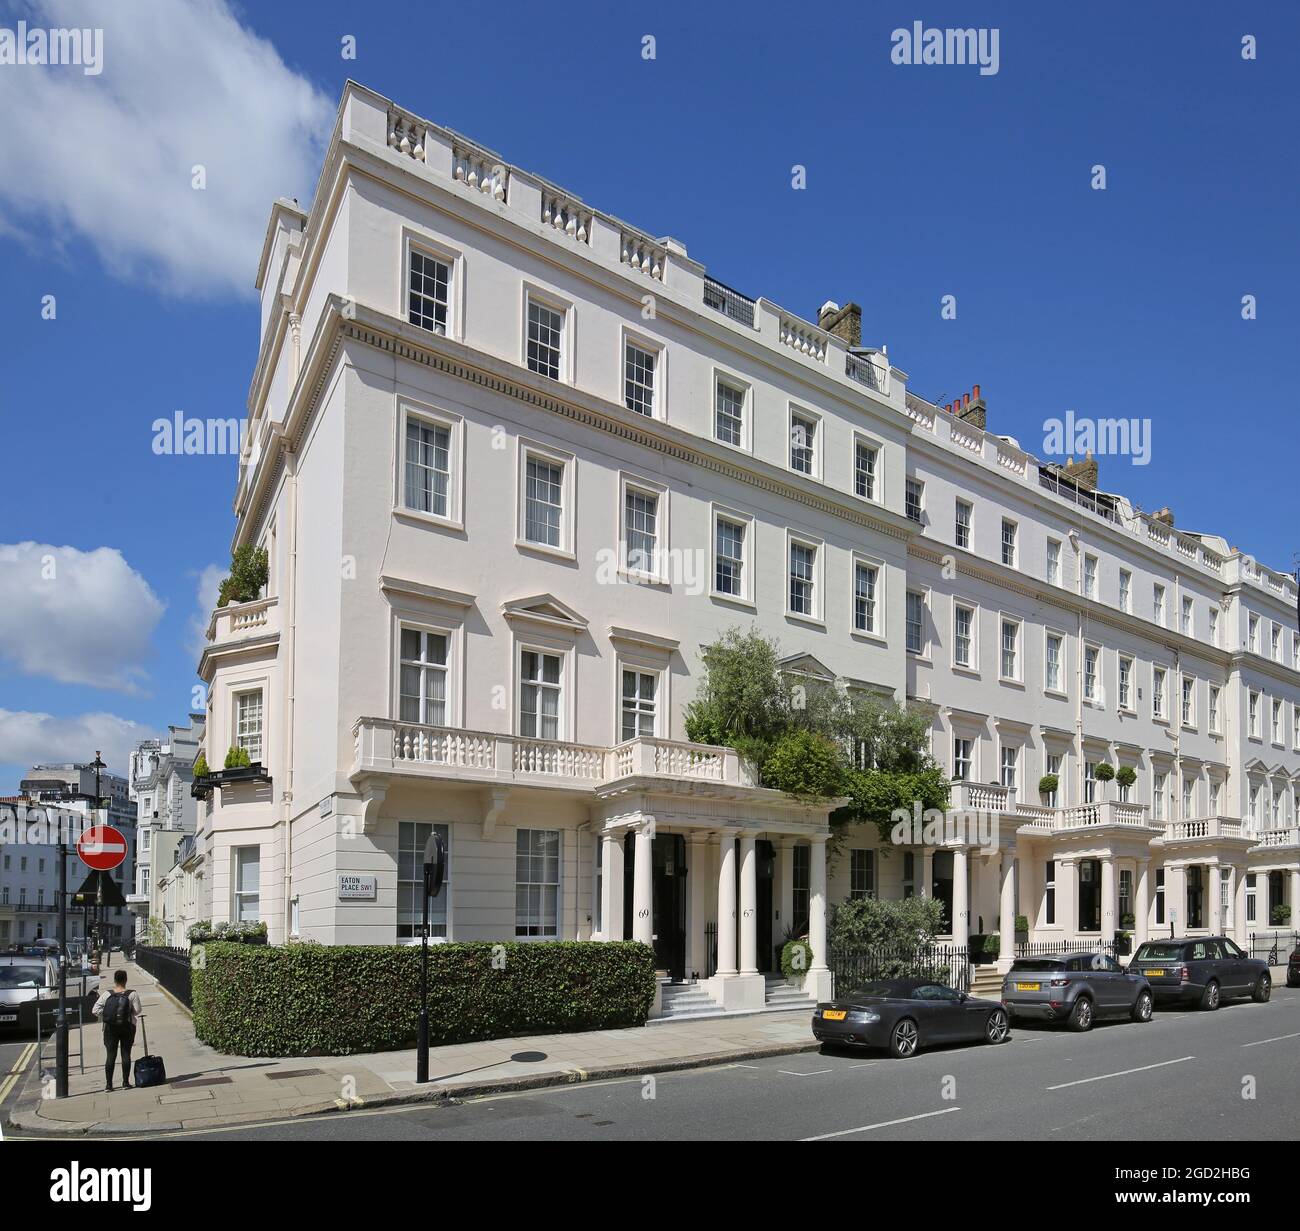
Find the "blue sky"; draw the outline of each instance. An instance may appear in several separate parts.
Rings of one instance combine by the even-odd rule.
[[[0,714],[0,793],[35,759],[85,758],[181,720],[191,704],[201,581],[228,559],[234,459],[154,455],[151,425],[157,417],[242,415],[258,338],[253,282],[267,208],[276,193],[308,199],[342,83],[349,75],[654,233],[675,235],[722,281],[811,317],[825,299],[862,303],[865,342],[885,345],[920,395],[935,398],[983,385],[991,427],[1041,454],[1044,419],[1065,414],[1152,419],[1151,464],[1102,458],[1102,483],[1149,509],[1171,504],[1181,527],[1215,531],[1274,567],[1289,568],[1299,547],[1293,486],[1275,459],[1288,443],[1297,325],[1297,94],[1300,12],[1293,4],[1097,3],[1088,5],[893,3],[597,6],[581,16],[534,4],[171,3],[0,2],[0,24],[104,25],[103,73],[0,65],[0,98],[10,131],[0,136],[0,419],[8,479],[0,488]],[[914,23],[998,28],[1000,70],[891,64],[891,31]],[[57,585],[32,594],[36,556],[13,547],[28,541],[56,548]],[[957,296],[957,319],[940,319],[941,296]],[[791,190],[792,165],[807,167],[807,190]],[[193,163],[208,170],[202,193],[188,183]],[[1242,296],[1256,296],[1258,319],[1241,319]],[[1106,166],[1106,191],[1089,187],[1094,164]],[[1257,38],[1258,59],[1242,60],[1241,38]],[[357,59],[341,58],[343,36],[356,36]],[[641,58],[643,35],[656,37],[656,59]],[[41,319],[46,295],[56,296],[56,319]]]

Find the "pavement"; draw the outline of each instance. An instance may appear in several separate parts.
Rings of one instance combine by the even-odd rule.
[[[128,962],[129,985],[140,994],[150,1053],[163,1056],[170,1081],[158,1087],[122,1090],[118,1066],[113,1093],[104,1091],[103,1047],[97,1022],[85,1030],[86,1068],[83,1075],[73,1065],[67,1099],[52,1098],[53,1080],[43,1080],[35,1048],[16,1049],[9,1091],[0,1089],[0,1112],[7,1110],[7,1126],[25,1135],[117,1135],[224,1127],[341,1111],[429,1102],[712,1065],[816,1050],[807,1010],[661,1023],[653,1027],[530,1036],[430,1048],[430,1083],[417,1085],[414,1049],[338,1057],[255,1058],[224,1055],[196,1040],[188,1011],[142,969]],[[52,1065],[53,1043],[47,1039],[42,1053],[46,1066]],[[132,1059],[143,1053],[144,1033],[138,1030]]]

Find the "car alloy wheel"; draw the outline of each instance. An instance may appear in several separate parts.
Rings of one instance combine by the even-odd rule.
[[[1265,1003],[1269,1001],[1271,994],[1271,978],[1267,973],[1263,973],[1260,977],[1253,994],[1253,999],[1258,1003]]]
[[[1080,997],[1076,1002],[1070,1018],[1070,1026],[1077,1031],[1083,1032],[1091,1029],[1093,1021],[1093,1007],[1091,1001],[1086,997]]]
[[[1152,1019],[1153,1003],[1150,992],[1141,992],[1135,1005],[1133,1016],[1136,1022],[1148,1022]]]
[[[1009,1026],[1006,1014],[1002,1009],[996,1009],[988,1019],[986,1036],[989,1043],[1000,1044],[1007,1039],[1009,1032]]]
[[[1206,1010],[1213,1011],[1219,1007],[1220,997],[1220,990],[1217,982],[1211,981],[1206,987],[1202,997],[1201,1007]]]
[[[891,1051],[897,1058],[907,1058],[912,1056],[917,1050],[919,1039],[917,1025],[910,1019],[904,1019],[895,1026],[891,1036]]]

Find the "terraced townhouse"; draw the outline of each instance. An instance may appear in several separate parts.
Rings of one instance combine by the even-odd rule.
[[[1006,960],[1022,913],[1033,941],[1108,938],[1133,915],[1133,933],[1253,931],[1283,902],[1300,909],[1300,654],[1294,583],[1209,534],[1190,533],[1099,488],[1094,463],[1045,463],[988,427],[980,389],[943,408],[916,398],[883,347],[862,345],[860,310],[827,302],[816,323],[720,284],[678,239],[653,237],[364,87],[347,84],[310,210],[275,202],[257,272],[262,325],[235,499],[235,543],[266,546],[271,571],[265,597],[216,610],[199,671],[209,686],[205,755],[215,767],[231,744],[246,747],[256,769],[211,791],[199,807],[192,859],[209,891],[212,919],[262,918],[274,943],[294,935],[333,944],[409,942],[419,930],[419,853],[434,826],[447,838],[451,874],[435,905],[435,935],[457,940],[638,939],[654,945],[660,964],[697,1004],[750,1009],[790,993],[769,978],[786,931],[808,932],[815,960],[804,990],[825,997],[827,905],[854,896],[930,893],[946,901],[954,941],[998,930]],[[860,826],[828,868],[828,811],[759,787],[733,751],[686,742],[683,720],[706,644],[737,624],[779,639],[786,670],[924,708],[932,717],[933,751],[955,780],[953,805],[997,814],[997,845],[893,848]],[[1098,780],[1101,763],[1137,771],[1130,787]]]

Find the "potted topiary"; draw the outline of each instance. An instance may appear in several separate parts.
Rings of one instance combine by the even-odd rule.
[[[1016,943],[1020,944],[1027,943],[1029,931],[1029,923],[1026,915],[1017,915],[1015,919],[1015,937]]]
[[[1115,773],[1115,781],[1126,791],[1133,786],[1136,780],[1136,772],[1132,766],[1122,766]]]
[[[811,947],[806,939],[797,939],[786,942],[782,949],[780,965],[783,976],[790,982],[800,983],[811,966],[813,955]]]
[[[1041,795],[1046,799],[1051,797],[1058,790],[1059,784],[1059,776],[1053,773],[1043,774],[1039,781],[1038,786]]]
[[[211,795],[210,770],[204,753],[200,751],[193,764],[193,780],[191,786],[191,796],[198,799],[206,799]]]
[[[1095,776],[1098,782],[1105,783],[1109,782],[1114,779],[1116,775],[1113,767],[1108,762],[1100,762],[1095,769]]]
[[[1278,904],[1273,907],[1271,914],[1271,921],[1274,926],[1286,926],[1290,921],[1292,912],[1290,906],[1285,904]]]

